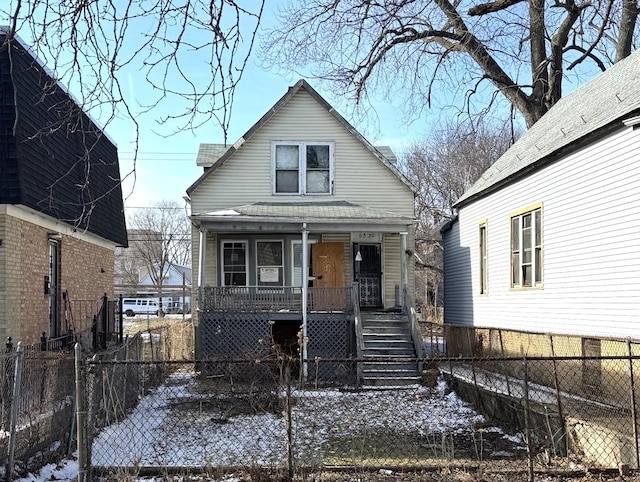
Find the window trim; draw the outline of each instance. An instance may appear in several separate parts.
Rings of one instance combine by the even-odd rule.
[[[291,286],[296,287],[294,284],[295,276],[295,258],[294,245],[298,244],[302,245],[302,239],[291,239],[291,266],[290,271],[291,281]],[[309,258],[307,267],[310,268],[312,259],[311,256],[311,248],[310,250],[311,245],[315,244],[319,241],[315,239],[307,239],[308,250],[308,254]],[[308,277],[309,275],[307,272],[307,282],[309,281]]]
[[[478,234],[479,238],[478,243],[479,253],[479,291],[480,295],[488,295],[489,291],[488,286],[489,286],[488,267],[488,222],[485,218],[478,223]]]
[[[333,195],[334,181],[334,159],[335,143],[328,141],[272,141],[271,150],[271,165],[272,187],[272,194],[278,196],[326,196]],[[328,192],[307,192],[306,180],[307,176],[306,155],[306,147],[311,145],[325,145],[329,147],[329,188]],[[298,179],[298,192],[277,192],[276,187],[276,146],[280,145],[293,145],[298,146],[299,150]]]
[[[543,203],[541,202],[536,204],[520,209],[509,214],[509,254],[510,260],[509,265],[510,269],[509,273],[510,289],[515,290],[521,290],[542,289],[544,278],[544,254]],[[527,214],[531,214],[531,266],[532,278],[531,285],[527,285],[523,284],[523,262],[522,258],[523,248],[523,219]],[[513,245],[514,240],[513,223],[515,219],[518,219],[518,250],[515,251]],[[518,284],[514,279],[514,256],[517,252],[518,258],[518,262],[517,271],[519,275]],[[536,272],[540,263],[540,279],[536,279]],[[536,222],[536,212],[540,213],[539,227]],[[536,244],[536,239],[539,232],[540,244]],[[539,257],[535,254],[539,250]]]
[[[237,240],[235,239],[220,239],[220,271],[221,277],[220,282],[220,286],[249,286],[249,241],[246,239]],[[225,281],[225,277],[224,250],[225,244],[229,243],[237,243],[244,244],[245,248],[245,285],[226,285]]]

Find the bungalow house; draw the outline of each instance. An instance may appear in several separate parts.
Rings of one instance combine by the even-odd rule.
[[[444,251],[445,324],[449,332],[448,347],[460,353],[485,353],[489,350],[532,355],[601,355],[615,351],[612,339],[640,339],[638,320],[640,313],[640,84],[640,52],[636,52],[562,99],[518,140],[456,203],[457,217],[443,227]]]
[[[28,343],[38,343],[43,333],[49,338],[58,338],[92,326],[78,326],[80,321],[71,315],[68,301],[91,300],[100,306],[103,295],[113,296],[114,264],[114,247],[127,245],[117,150],[115,145],[19,39],[10,37],[7,30],[0,29],[0,176],[0,337]]]
[[[297,350],[300,332],[304,358],[323,357],[344,358],[365,347],[357,312],[407,312],[413,293],[414,189],[397,167],[390,149],[375,148],[321,97],[306,81],[300,80],[254,125],[232,146],[201,144],[197,162],[205,172],[187,191],[191,204],[193,258],[193,294],[198,304],[194,319],[197,326],[197,357],[234,357],[269,354],[273,346],[291,353]]]

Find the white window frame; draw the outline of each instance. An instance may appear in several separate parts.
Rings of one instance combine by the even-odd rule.
[[[256,286],[260,288],[280,288],[285,286],[285,251],[284,249],[285,245],[283,239],[256,239],[254,244],[255,250],[256,283]],[[258,255],[259,257],[258,243],[267,243],[265,242],[274,243],[280,243],[281,247],[281,252],[282,264],[278,266],[279,265],[262,265],[258,264]],[[281,268],[282,278],[280,281],[280,285],[260,285],[260,268]]]
[[[222,239],[220,245],[220,260],[221,282],[221,286],[244,286],[242,285],[226,285],[225,280],[225,271],[224,254],[224,250],[225,244],[244,244],[245,248],[245,264],[244,262],[245,270],[245,286],[249,286],[249,244],[248,240],[244,240]]]
[[[295,278],[295,258],[294,245],[302,245],[302,239],[296,240],[291,240],[291,285],[294,287],[302,287],[300,286],[295,286],[294,282]],[[307,239],[307,246],[310,248],[312,245],[317,243],[317,239]],[[311,250],[312,249],[308,249],[307,253],[309,258],[307,262],[307,268],[309,268],[311,264]],[[304,274],[302,274],[302,280],[304,283]],[[308,281],[309,275],[307,272],[307,283]]]
[[[272,165],[271,169],[272,173],[272,191],[273,195],[282,196],[298,195],[327,196],[333,194],[334,176],[334,143],[325,141],[307,141],[303,142],[297,141],[272,141],[271,151]],[[307,176],[306,155],[306,150],[307,146],[329,146],[329,188],[328,192],[307,192],[306,180]],[[276,185],[276,146],[284,145],[297,146],[299,155],[298,164],[298,192],[277,192]]]
[[[510,278],[511,288],[520,289],[543,288],[543,269],[544,265],[543,258],[543,207],[541,203],[510,214],[509,221],[510,243],[509,247],[510,259]],[[524,269],[529,266],[531,270],[531,283],[525,283]],[[531,229],[530,242],[527,247],[524,242],[524,233],[525,229]],[[529,215],[531,222],[530,227],[525,227],[523,221]],[[526,249],[531,251],[530,261],[526,261],[524,255]],[[514,228],[517,229],[517,240],[514,235]]]
[[[488,222],[485,220],[479,222],[479,228],[478,232],[479,238],[479,291],[480,295],[488,295],[488,280],[489,282],[488,273]]]

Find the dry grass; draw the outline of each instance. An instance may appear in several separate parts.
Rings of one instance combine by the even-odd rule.
[[[125,317],[123,330],[125,334],[134,334],[141,331],[151,330],[178,323],[183,323],[183,319],[182,315],[168,315],[164,317],[149,316],[149,317],[140,315],[135,317]],[[185,323],[191,323],[191,315],[187,314],[185,317]]]

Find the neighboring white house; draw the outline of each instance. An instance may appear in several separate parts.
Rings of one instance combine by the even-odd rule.
[[[309,354],[346,357],[354,341],[353,312],[355,302],[362,309],[398,309],[410,302],[403,295],[413,293],[414,192],[411,184],[395,165],[395,158],[389,149],[379,149],[371,145],[305,81],[300,80],[249,131],[230,147],[208,144],[201,145],[197,163],[205,172],[187,191],[191,201],[193,237],[194,296],[201,296],[197,316],[200,354],[233,356],[253,350],[259,341],[274,336],[281,345],[297,344],[298,330],[308,331],[311,344]]]
[[[445,324],[593,337],[640,337],[640,53],[636,52],[561,100],[517,141],[456,203],[458,216],[444,228]]]
[[[162,285],[162,301],[163,311],[168,313],[179,312],[190,312],[191,308],[192,270],[190,267],[169,263],[165,269]],[[158,297],[158,289],[154,281],[146,268],[140,268],[140,280],[137,286],[137,295]]]

